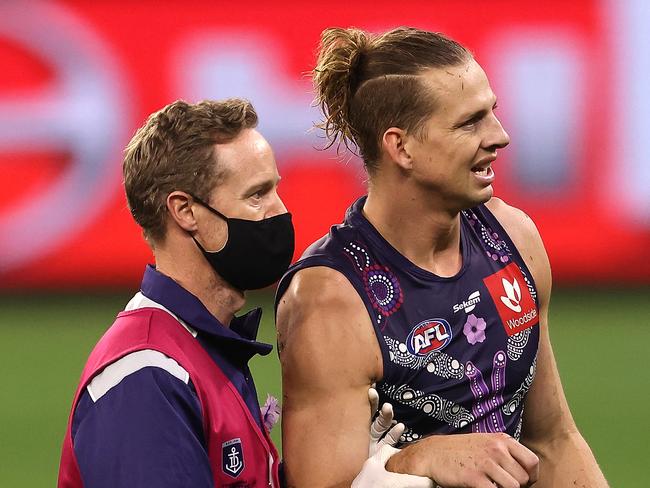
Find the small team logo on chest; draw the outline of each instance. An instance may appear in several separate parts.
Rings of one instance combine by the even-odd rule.
[[[424,356],[431,352],[443,349],[452,340],[452,332],[450,324],[444,319],[437,318],[435,319],[428,319],[419,323],[412,329],[407,338],[406,345],[410,353],[419,356]]]
[[[224,473],[234,478],[238,476],[244,470],[244,461],[242,445],[240,438],[234,438],[222,444],[222,468]]]

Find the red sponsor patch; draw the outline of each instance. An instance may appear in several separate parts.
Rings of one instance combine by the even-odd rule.
[[[531,295],[521,270],[514,262],[499,271],[489,276],[483,280],[495,304],[506,333],[510,336],[538,324],[538,311],[534,300]]]

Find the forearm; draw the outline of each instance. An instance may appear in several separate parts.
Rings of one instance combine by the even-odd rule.
[[[496,483],[500,486],[511,486],[514,481],[525,487],[538,479],[538,460],[536,455],[511,437],[501,433],[476,433],[472,434],[434,435],[408,446],[393,456],[387,466],[387,470],[402,473],[409,473],[429,478],[443,486],[465,486],[488,487]]]
[[[554,439],[535,442],[522,441],[537,454],[540,460],[539,481],[533,486],[537,488],[583,488],[608,488],[608,484],[594,457],[592,452],[586,442],[577,430],[560,435]]]

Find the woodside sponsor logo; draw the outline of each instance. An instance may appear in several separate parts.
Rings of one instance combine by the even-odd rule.
[[[537,323],[538,313],[536,305],[525,282],[522,272],[514,262],[483,280],[495,305],[505,331],[510,337],[528,328],[533,326]]]

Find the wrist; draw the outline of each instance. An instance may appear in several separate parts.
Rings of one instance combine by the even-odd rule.
[[[416,450],[414,445],[401,449],[389,459],[386,465],[386,470],[392,472],[402,474],[410,474],[420,476],[428,477],[430,476],[428,463],[425,460],[426,456],[419,455],[414,455],[415,450]]]

